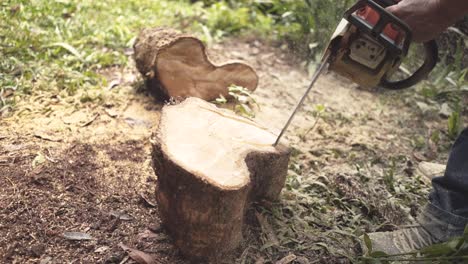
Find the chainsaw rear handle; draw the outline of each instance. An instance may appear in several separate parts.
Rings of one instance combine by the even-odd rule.
[[[382,88],[393,90],[400,90],[411,87],[426,78],[436,65],[438,60],[438,47],[435,41],[433,40],[423,43],[425,54],[425,58],[424,62],[419,69],[415,71],[412,75],[405,79],[397,81],[390,81],[386,79],[388,77],[384,77],[380,84]]]
[[[368,34],[377,38],[380,42],[384,44],[389,51],[397,55],[406,56],[412,40],[412,32],[408,25],[396,16],[388,12],[385,8],[398,3],[394,0],[361,0],[345,13],[345,16],[350,23],[354,25],[360,30]],[[399,90],[411,87],[426,78],[430,72],[434,69],[438,60],[438,47],[435,41],[431,40],[423,44],[425,52],[425,60],[421,67],[417,70],[409,77],[405,79],[397,81],[389,81],[386,75],[381,81],[380,86],[387,89],[394,90]],[[371,25],[366,21],[355,14],[356,11],[367,6],[369,6],[380,14],[379,20],[375,25]],[[385,35],[384,30],[389,23],[395,25],[405,34],[405,38],[401,46]]]

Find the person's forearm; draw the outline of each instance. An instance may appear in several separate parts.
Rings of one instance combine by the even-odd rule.
[[[468,0],[401,0],[398,4],[388,7],[387,9],[408,24],[413,31],[414,40],[421,42],[427,41],[433,39],[450,26],[459,20],[463,18],[464,15],[468,14]]]
[[[447,18],[451,18],[452,20],[457,21],[461,19],[466,15],[468,14],[468,0],[440,0],[441,9],[441,13],[445,15]]]

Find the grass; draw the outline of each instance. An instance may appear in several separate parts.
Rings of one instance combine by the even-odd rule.
[[[47,92],[64,96],[83,94],[81,101],[97,100],[100,96],[88,97],[86,91],[98,90],[107,85],[98,71],[108,67],[128,67],[131,62],[130,56],[134,38],[143,27],[171,26],[196,34],[208,41],[223,35],[220,31],[230,34],[248,27],[254,27],[246,13],[246,9],[228,10],[226,5],[216,5],[207,9],[200,4],[191,4],[187,1],[160,1],[140,0],[120,1],[116,0],[104,1],[70,1],[66,0],[56,1],[35,0],[25,1],[8,1],[0,2],[0,53],[2,57],[0,64],[0,87],[2,87],[0,108],[3,113],[11,110],[13,106],[25,96],[41,92]]]
[[[267,1],[209,1],[192,3],[187,0],[168,1],[133,0],[125,1],[112,0],[99,2],[88,0],[81,1],[63,0],[52,1],[40,0],[8,0],[0,2],[0,54],[3,58],[0,64],[0,109],[1,113],[11,112],[16,102],[21,101],[22,95],[30,95],[38,91],[46,91],[57,94],[72,95],[106,86],[105,80],[98,74],[99,70],[108,67],[126,67],[130,63],[129,56],[135,36],[143,27],[170,26],[186,31],[192,32],[207,42],[219,41],[223,37],[244,32],[250,32],[268,39],[286,41],[296,48],[310,55],[320,52],[341,13],[350,1],[290,1],[277,0]],[[90,97],[85,95],[85,101],[99,99],[99,96]],[[331,16],[326,6],[333,6]]]
[[[281,202],[271,207],[262,207],[261,212],[269,222],[270,228],[261,227],[263,234],[257,246],[250,251],[253,256],[260,255],[274,263],[282,257],[292,254],[298,257],[320,260],[319,263],[338,263],[359,262],[361,236],[368,232],[394,230],[397,226],[409,221],[408,217],[415,214],[418,208],[426,202],[425,198],[430,190],[429,186],[422,183],[421,177],[412,175],[410,162],[406,157],[390,156],[383,155],[380,160],[370,160],[359,154],[354,158],[348,157],[347,162],[355,164],[355,169],[338,175],[325,174],[313,169],[307,169],[301,153],[296,151],[291,163],[286,185],[282,195]]]

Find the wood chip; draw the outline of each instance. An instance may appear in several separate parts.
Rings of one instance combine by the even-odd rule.
[[[91,240],[94,238],[90,235],[85,233],[79,232],[64,232],[63,235],[64,238],[68,240],[79,241],[87,240]]]

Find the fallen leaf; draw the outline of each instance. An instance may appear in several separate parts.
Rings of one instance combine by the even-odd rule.
[[[124,243],[119,243],[119,245],[133,260],[139,264],[157,264],[157,263],[156,259],[152,256],[142,251],[136,249],[130,248],[123,244]]]
[[[70,240],[78,241],[87,240],[91,240],[94,238],[88,234],[80,232],[64,232],[63,235],[64,238]]]

